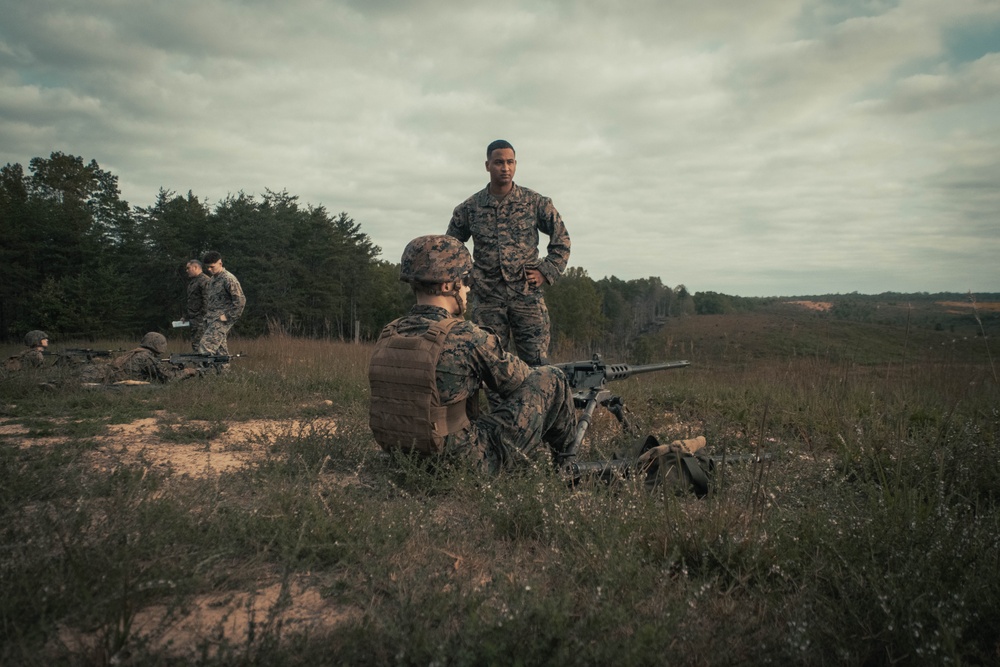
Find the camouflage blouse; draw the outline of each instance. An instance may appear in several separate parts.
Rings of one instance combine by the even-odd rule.
[[[211,277],[204,273],[201,273],[189,280],[187,288],[187,307],[186,318],[191,322],[198,325],[204,319],[206,310],[206,301],[205,296],[208,286],[211,281]]]
[[[470,197],[455,208],[446,233],[464,242],[473,238],[474,276],[479,290],[480,286],[487,289],[501,281],[518,285],[525,283],[525,269],[538,269],[549,283],[553,283],[566,268],[570,253],[570,238],[562,219],[550,200],[534,191],[514,184],[511,191],[500,201],[489,193],[488,187]],[[540,231],[550,237],[545,258],[540,260],[538,249]]]
[[[234,275],[225,269],[213,276],[205,291],[205,307],[206,319],[218,319],[220,315],[225,314],[228,321],[234,322],[242,315],[246,302],[240,283]]]

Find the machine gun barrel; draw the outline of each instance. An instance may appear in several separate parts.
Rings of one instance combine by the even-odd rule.
[[[635,375],[652,372],[686,367],[690,365],[690,361],[684,360],[632,366],[627,364],[615,364],[609,365],[606,374],[606,381],[619,380],[628,378]]]
[[[63,348],[59,351],[48,351],[42,352],[43,356],[52,356],[56,358],[54,364],[59,365],[77,363],[88,363],[100,358],[110,358],[113,354],[113,350],[99,350],[87,348]]]
[[[634,375],[686,367],[690,365],[689,361],[685,360],[639,365],[632,365],[623,363],[615,364],[607,364],[602,361],[599,354],[595,354],[591,360],[571,362],[556,365],[566,373],[572,387],[578,391],[592,389],[601,387],[608,382],[626,379]]]
[[[230,362],[232,359],[247,356],[241,353],[230,355],[219,355],[195,353],[174,353],[166,360],[172,364],[178,366],[204,366],[225,364]]]

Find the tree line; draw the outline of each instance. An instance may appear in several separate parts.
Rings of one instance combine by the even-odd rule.
[[[8,164],[0,170],[0,332],[5,340],[19,340],[28,329],[43,329],[61,340],[132,337],[151,330],[165,331],[170,321],[184,314],[186,291],[185,262],[217,249],[243,286],[249,304],[236,332],[253,337],[275,331],[310,337],[371,340],[386,322],[406,312],[413,301],[407,286],[398,281],[398,264],[380,258],[381,250],[346,212],[332,214],[323,207],[303,204],[292,193],[267,191],[260,195],[231,194],[212,206],[189,191],[185,196],[162,188],[150,206],[133,206],[121,199],[117,176],[79,157],[54,151],[49,157],[30,159],[28,172],[19,164]],[[560,281],[546,288],[555,344],[577,348],[630,340],[669,318],[699,312],[699,294],[690,294],[683,284],[671,289],[657,277],[625,281],[614,277],[592,280],[583,268],[571,267]]]

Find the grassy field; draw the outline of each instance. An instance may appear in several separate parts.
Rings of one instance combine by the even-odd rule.
[[[648,489],[632,480],[570,488],[543,466],[493,478],[381,457],[367,429],[367,346],[279,337],[231,341],[231,350],[246,352],[230,373],[165,386],[93,390],[65,381],[47,390],[28,374],[0,381],[0,492],[3,496],[0,553],[0,665],[306,665],[325,664],[422,665],[987,664],[1000,662],[1000,390],[987,339],[925,328],[839,322],[798,308],[763,313],[680,318],[633,347],[631,362],[690,358],[692,367],[612,384],[647,431],[668,439],[705,434],[713,454],[768,453],[766,460],[720,466],[707,499]],[[586,455],[603,458],[629,443],[603,414],[591,429]],[[121,341],[102,341],[89,347],[127,348]],[[560,362],[593,350],[560,351]]]

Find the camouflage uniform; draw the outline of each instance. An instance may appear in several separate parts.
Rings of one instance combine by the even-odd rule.
[[[196,351],[203,354],[229,355],[227,344],[227,335],[243,312],[246,302],[240,283],[232,273],[224,269],[212,277],[205,291],[205,328]],[[219,320],[224,313],[226,321]]]
[[[203,272],[189,279],[187,290],[187,311],[185,317],[190,323],[191,345],[193,352],[198,352],[201,339],[205,329],[205,295],[212,278]]]
[[[116,382],[128,380],[164,383],[183,377],[181,370],[175,368],[168,362],[162,360],[152,351],[143,347],[139,347],[127,352],[113,361],[106,364],[85,366],[81,373],[81,379],[85,382],[97,382],[110,384]]]
[[[88,382],[112,383],[128,380],[164,383],[191,375],[159,358],[166,353],[167,341],[163,335],[151,331],[142,340],[139,347],[129,351],[107,364],[87,365],[81,372],[81,381]]]
[[[471,237],[474,243],[473,285],[470,302],[472,320],[495,331],[505,346],[512,333],[517,355],[531,366],[546,364],[551,335],[549,317],[540,286],[531,286],[526,277],[526,269],[539,269],[548,284],[554,283],[566,268],[570,253],[570,239],[561,217],[549,199],[529,189],[512,184],[512,190],[500,200],[491,195],[488,186],[456,207],[446,233],[464,242]],[[539,230],[550,237],[545,258],[540,260],[538,250]]]
[[[32,330],[27,333],[24,338],[26,349],[19,353],[11,356],[5,361],[3,366],[4,370],[13,372],[33,368],[39,368],[43,365],[45,348],[42,345],[42,341],[48,339],[48,334],[40,330]]]
[[[28,348],[17,354],[9,357],[4,363],[4,369],[8,371],[18,371],[31,368],[39,368],[43,365],[44,359],[42,350],[37,348]]]
[[[478,417],[465,429],[447,436],[444,454],[469,460],[476,466],[492,471],[521,460],[534,459],[542,452],[560,453],[566,451],[575,438],[576,420],[571,388],[563,372],[554,366],[529,367],[520,359],[505,351],[496,335],[464,320],[453,327],[445,340],[436,371],[436,382],[442,406],[464,400],[478,401],[478,389],[483,384],[500,396],[501,401],[489,414]],[[433,323],[452,317],[445,309],[436,306],[416,304],[408,314],[395,322],[398,335],[417,336],[424,334]]]

